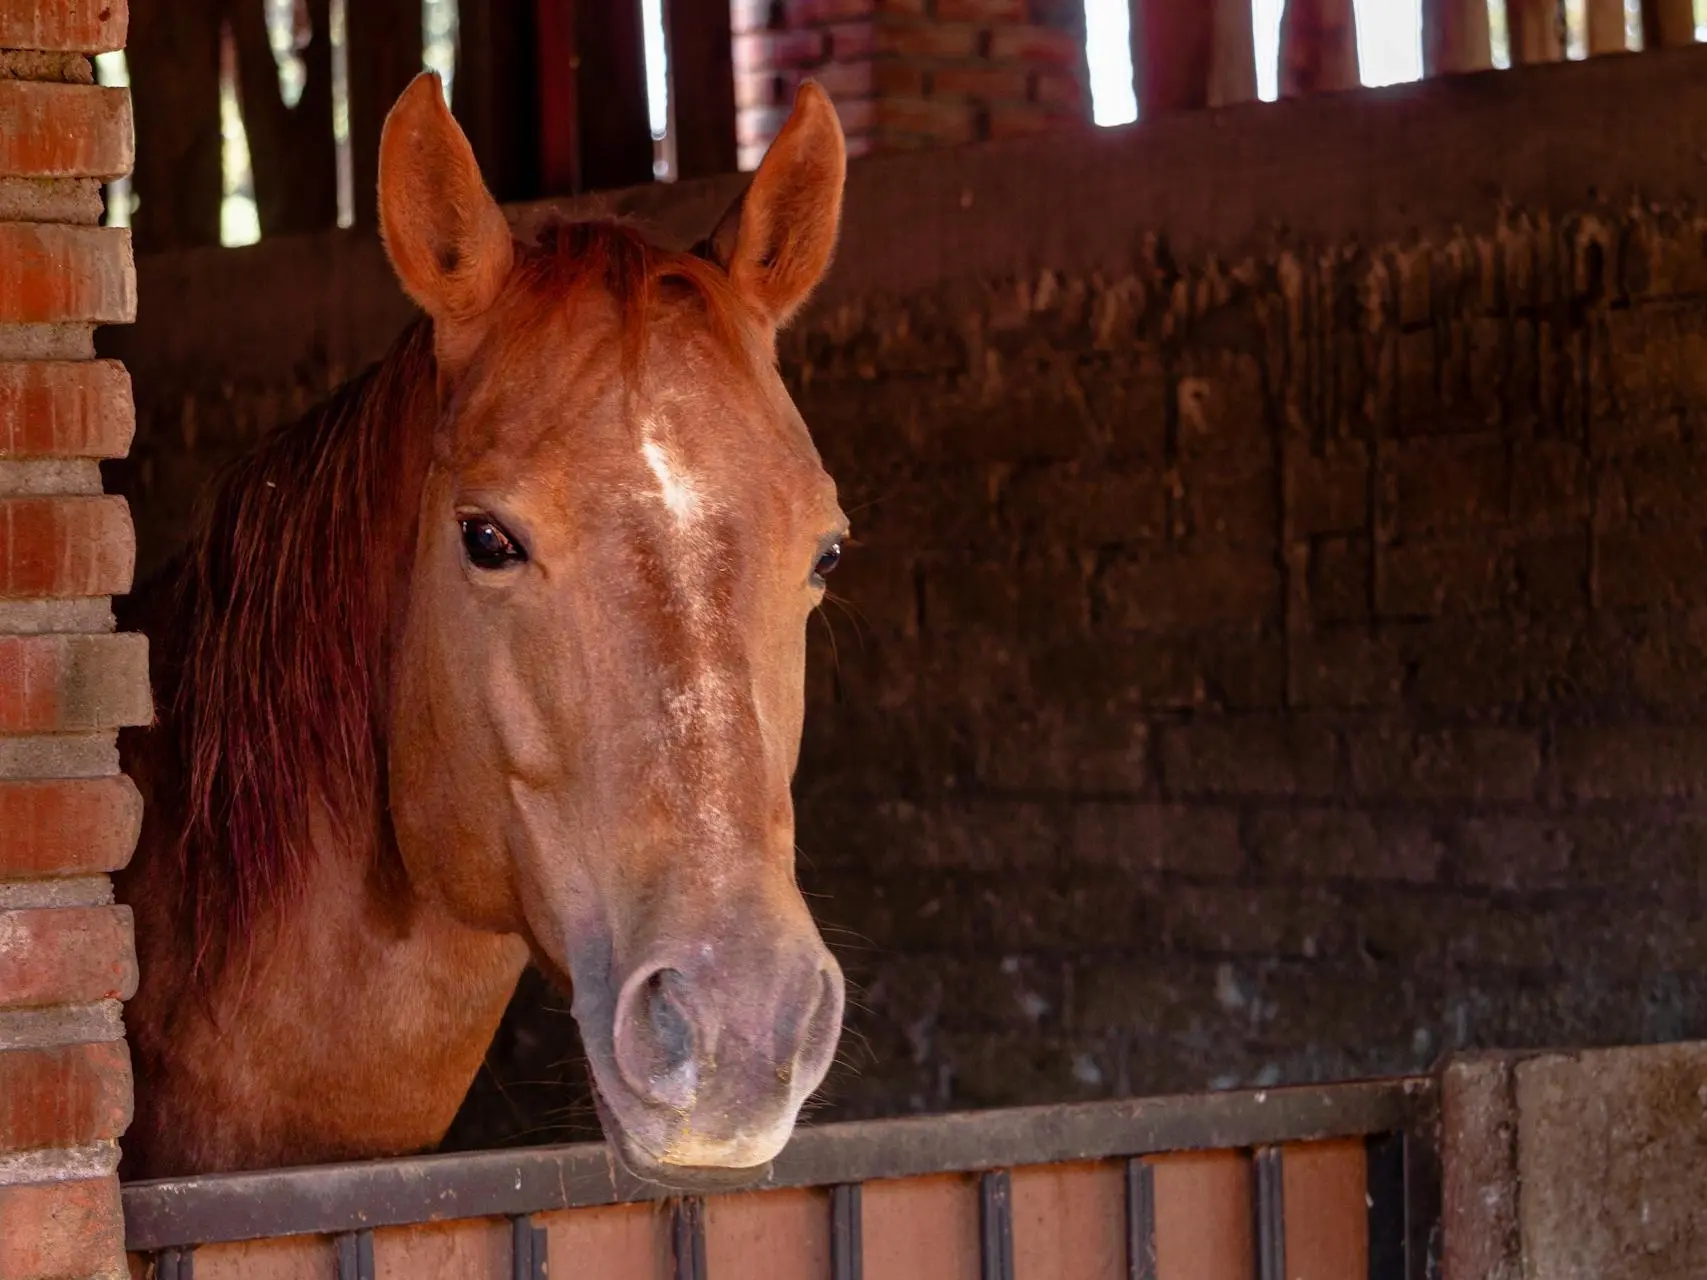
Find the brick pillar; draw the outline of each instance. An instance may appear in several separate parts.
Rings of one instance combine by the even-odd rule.
[[[117,767],[116,729],[150,719],[144,637],[115,633],[110,597],[130,588],[135,539],[126,502],[104,494],[98,460],[125,454],[135,426],[130,384],[121,364],[94,359],[93,328],[134,319],[135,283],[128,231],[103,228],[100,182],[131,170],[133,128],[127,91],[95,86],[90,53],[123,47],[126,0],[0,0],[0,1280],[126,1276],[116,1145],[131,1116],[131,1073],[119,1014],[136,981],[130,913],[114,903],[108,873],[125,864],[139,832],[141,798]]]
[[[972,142],[1090,125],[1090,110],[1083,42],[1083,7],[1065,0],[734,0],[734,48],[741,166],[753,168],[785,118],[796,86],[807,76],[819,81],[837,103],[852,154]]]

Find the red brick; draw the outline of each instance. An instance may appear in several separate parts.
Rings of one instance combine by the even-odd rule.
[[[1415,799],[1533,800],[1540,769],[1540,747],[1533,733],[1518,730],[1486,728],[1422,733],[1380,730],[1354,734],[1351,740],[1351,770],[1355,789],[1364,796]]]
[[[132,1081],[128,1050],[122,1041],[0,1052],[0,1152],[76,1146],[120,1137],[131,1119]]]
[[[1384,478],[1392,494],[1394,515],[1400,528],[1409,531],[1459,528],[1505,521],[1510,507],[1510,458],[1505,441],[1494,438],[1413,441],[1394,451],[1386,461]]]
[[[877,104],[875,99],[868,97],[838,100],[835,105],[838,119],[846,135],[864,135],[875,126],[877,119]]]
[[[130,589],[135,557],[135,538],[127,503],[122,497],[102,495],[0,499],[0,598],[84,597],[123,594]]]
[[[1244,795],[1328,797],[1336,790],[1336,738],[1330,730],[1300,723],[1231,719],[1202,721],[1166,729],[1161,739],[1160,752],[1163,785],[1175,795]]]
[[[1323,458],[1307,457],[1289,459],[1286,469],[1286,516],[1288,532],[1291,537],[1304,537],[1320,533],[1361,531],[1368,526],[1368,499],[1370,480],[1365,450],[1358,446]]]
[[[135,992],[137,977],[130,908],[122,906],[24,909],[0,913],[0,1009],[130,998]]]
[[[772,6],[770,0],[732,0],[731,9],[732,30],[736,35],[765,30],[769,27]]]
[[[101,635],[0,635],[0,734],[20,734],[87,731],[148,724],[153,719],[148,678],[146,636],[131,633]]]
[[[1081,117],[1086,114],[1089,104],[1087,86],[1077,74],[1038,74],[1033,76],[1030,97],[1035,102],[1068,108]]]
[[[133,161],[130,97],[127,89],[22,80],[0,80],[0,175],[37,178],[115,178],[130,172]]]
[[[126,1275],[121,1200],[117,1177],[0,1187],[0,1280],[70,1280],[74,1277]]]
[[[875,51],[882,55],[906,57],[951,58],[973,57],[979,40],[976,28],[924,22],[904,24],[896,22],[883,24],[875,32]]]
[[[123,49],[126,39],[128,19],[128,0],[0,0],[0,48],[96,53]]]
[[[1075,866],[1111,866],[1128,875],[1142,872],[1173,871],[1202,876],[1236,876],[1244,866],[1244,854],[1240,843],[1238,814],[1235,809],[1197,808],[1149,803],[1081,802],[1074,807],[1071,853]]]
[[[1633,726],[1614,728],[1562,729],[1557,736],[1556,753],[1561,785],[1568,796],[1579,799],[1686,799],[1707,794],[1707,731],[1697,727]]]
[[[783,32],[758,32],[733,37],[733,61],[737,74],[754,74],[782,68],[813,68],[825,60],[828,52],[828,36],[819,29]]]
[[[878,7],[877,0],[786,0],[786,19],[788,27],[802,27],[819,26],[856,19],[869,19],[875,15]]]
[[[1103,583],[1111,615],[1120,625],[1139,630],[1184,630],[1236,623],[1258,624],[1278,619],[1280,604],[1280,574],[1272,560],[1254,555],[1198,555],[1160,557],[1115,565],[1108,570]]]
[[[870,22],[851,22],[837,24],[829,28],[830,44],[827,56],[833,61],[841,62],[872,58],[877,50],[876,25]]]
[[[935,15],[938,21],[946,22],[995,23],[1025,23],[1027,16],[1028,0],[935,0]]]
[[[926,94],[924,81],[925,71],[917,66],[899,62],[885,60],[874,63],[873,81],[875,93],[888,97],[922,97]]]
[[[1260,813],[1251,823],[1251,849],[1262,868],[1270,874],[1291,879],[1390,880],[1425,883],[1435,880],[1444,852],[1425,822],[1402,819],[1377,819],[1368,813],[1340,810],[1289,810]]]
[[[1384,618],[1420,618],[1481,613],[1496,609],[1511,585],[1499,548],[1483,543],[1408,542],[1382,548],[1376,581],[1378,614]]]
[[[128,232],[122,229],[23,223],[0,224],[0,323],[49,323],[62,322],[129,323],[134,320],[136,305],[135,277]]]
[[[1001,100],[1021,102],[1027,98],[1029,77],[1025,71],[999,66],[966,65],[943,67],[931,72],[931,91],[934,96],[962,96],[987,101]]]
[[[0,781],[0,877],[17,878],[111,872],[127,864],[138,840],[142,816],[142,799],[134,783],[122,774],[103,778]]]
[[[1079,68],[1084,57],[1084,50],[1078,38],[1072,32],[1046,27],[1001,27],[991,32],[988,56],[996,62],[1019,61],[1065,68]]]
[[[130,380],[122,364],[108,359],[83,362],[0,363],[0,458],[33,457],[119,458],[128,452],[135,428],[135,413]]]
[[[936,143],[951,144],[972,141],[975,135],[975,111],[969,104],[928,100],[884,99],[877,102],[876,123],[884,132],[927,138]]]

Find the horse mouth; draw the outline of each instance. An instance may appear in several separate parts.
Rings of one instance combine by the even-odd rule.
[[[630,1139],[606,1102],[598,1083],[589,1069],[589,1076],[595,1107],[606,1141],[607,1148],[620,1168],[636,1180],[679,1194],[712,1194],[749,1189],[767,1180],[772,1167],[771,1161],[744,1168],[681,1165],[663,1162],[649,1155]]]

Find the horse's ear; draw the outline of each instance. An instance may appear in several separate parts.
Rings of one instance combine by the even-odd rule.
[[[381,237],[402,287],[439,325],[441,345],[451,330],[482,315],[497,297],[515,260],[512,238],[504,216],[484,184],[469,143],[446,106],[437,73],[423,72],[404,90],[386,118],[380,143],[378,207]]]
[[[808,80],[800,86],[789,118],[769,148],[749,187],[732,205],[708,240],[708,254],[727,270],[734,284],[774,325],[781,326],[798,310],[829,267],[838,233],[846,168],[846,149],[842,128],[830,99],[818,85]]]

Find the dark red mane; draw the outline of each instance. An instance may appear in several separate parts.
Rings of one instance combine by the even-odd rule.
[[[318,815],[342,841],[374,843],[384,834],[388,675],[393,632],[403,606],[436,413],[436,376],[430,323],[420,319],[409,328],[386,357],[301,421],[275,432],[226,472],[185,555],[175,614],[161,665],[171,686],[157,691],[176,744],[185,789],[180,848],[187,890],[193,897],[198,963],[224,938],[243,945],[269,910],[300,895],[309,870],[311,824]],[[718,336],[735,347],[754,339],[753,320],[718,266],[698,256],[659,250],[633,228],[613,222],[548,225],[533,248],[519,254],[512,287],[524,287],[546,317],[595,288],[614,300],[622,328],[625,370],[637,376],[654,305],[669,293],[698,298]]]

